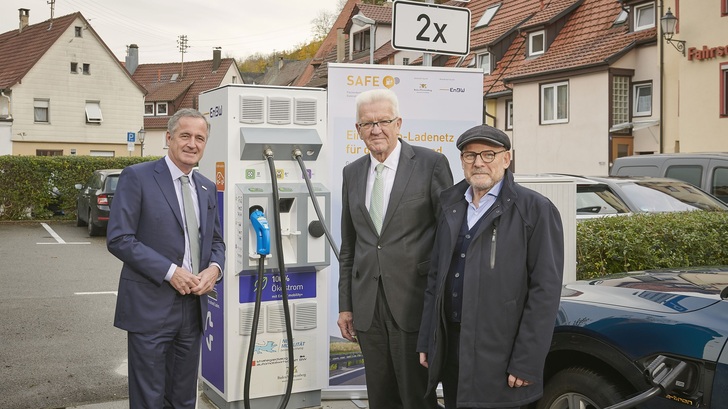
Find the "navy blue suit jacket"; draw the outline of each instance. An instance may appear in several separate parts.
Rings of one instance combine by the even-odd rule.
[[[125,168],[120,177],[112,203],[107,232],[107,246],[110,252],[123,262],[118,292],[114,326],[133,332],[153,332],[161,328],[170,313],[177,291],[164,279],[172,263],[181,266],[184,258],[185,240],[183,219],[170,172],[164,158],[157,161],[141,163]],[[203,270],[214,261],[224,269],[225,250],[217,208],[216,185],[196,171],[193,176],[198,196],[200,213],[201,253],[200,265]],[[207,295],[200,298],[202,324],[207,313]]]

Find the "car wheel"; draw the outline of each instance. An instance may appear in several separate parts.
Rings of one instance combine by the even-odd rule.
[[[89,236],[98,236],[102,234],[103,232],[103,228],[96,225],[93,222],[91,211],[89,211],[88,222],[88,232]]]
[[[601,375],[590,369],[577,367],[565,369],[557,373],[549,380],[544,389],[544,394],[537,404],[536,409],[601,409],[623,401],[627,395],[621,386],[607,377]]]
[[[78,227],[82,227],[87,225],[88,224],[84,221],[82,219],[80,215],[81,213],[80,209],[77,205],[76,218],[76,226]]]

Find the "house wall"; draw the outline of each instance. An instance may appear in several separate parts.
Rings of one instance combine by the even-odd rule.
[[[105,149],[114,151],[116,155],[128,155],[127,144],[127,132],[135,132],[141,128],[143,115],[143,92],[128,76],[112,55],[89,30],[84,29],[80,38],[74,36],[74,26],[83,26],[82,20],[77,19],[19,83],[12,88],[14,126],[12,138],[13,143],[12,154],[35,155],[37,149],[47,149],[52,144],[62,147],[66,156],[73,147],[79,155],[89,154],[92,146],[103,145]],[[49,123],[34,123],[34,98],[50,100]],[[100,124],[86,123],[85,108],[86,101],[99,101],[104,121]],[[76,75],[70,72],[70,62],[77,62],[79,71]],[[81,72],[83,63],[90,63],[90,76]]]
[[[662,100],[661,95],[660,68],[658,55],[659,51],[656,45],[650,45],[635,49],[613,64],[611,68],[621,68],[634,70],[634,75],[631,80],[633,82],[639,82],[652,81],[652,115],[648,116],[633,117],[633,122],[650,121],[656,121],[656,125],[650,126],[645,128],[633,130],[632,135],[634,139],[634,144],[633,149],[635,154],[656,153],[660,152],[660,138],[661,118],[660,105]],[[632,95],[633,100],[632,103],[634,106],[634,95]]]
[[[609,113],[608,75],[605,71],[566,78],[559,80],[514,84],[513,89],[514,113],[514,129],[512,135],[512,144],[515,156],[515,173],[538,173],[553,172],[592,175],[607,175]],[[564,80],[569,82],[569,119],[568,123],[540,125],[540,85]]]
[[[672,39],[686,41],[686,57],[661,39],[660,43],[664,50],[665,98],[665,117],[664,152],[695,152],[728,151],[728,141],[726,137],[728,125],[728,117],[720,117],[720,65],[728,63],[728,53],[701,59],[694,51],[700,51],[717,47],[727,47],[728,17],[721,17],[720,1],[711,1],[698,7],[693,6],[691,2],[683,0],[676,6],[676,0],[664,1],[665,12],[669,6],[678,19],[678,30]]]

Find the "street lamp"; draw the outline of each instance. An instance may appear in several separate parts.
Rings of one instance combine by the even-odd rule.
[[[662,18],[661,16],[661,25],[662,33],[663,37],[667,43],[671,44],[676,50],[680,52],[685,56],[685,45],[686,41],[678,40],[674,40],[673,37],[678,20],[671,12],[671,10],[668,6],[668,10]]]
[[[144,157],[144,150],[145,136],[146,132],[144,128],[142,127],[138,132],[138,137],[141,144],[141,157]]]
[[[364,26],[369,25],[370,39],[370,64],[374,64],[375,33],[376,23],[373,19],[367,17],[360,13],[352,17],[353,23],[358,26]]]

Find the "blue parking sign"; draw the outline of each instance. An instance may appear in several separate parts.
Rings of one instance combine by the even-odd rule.
[[[135,141],[135,132],[128,132],[127,135],[127,142],[134,143]]]

